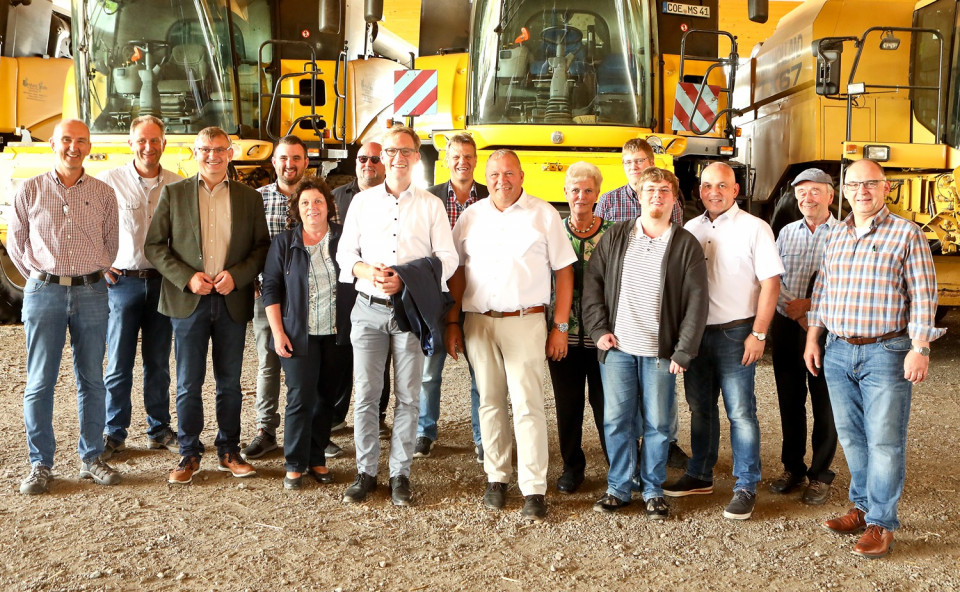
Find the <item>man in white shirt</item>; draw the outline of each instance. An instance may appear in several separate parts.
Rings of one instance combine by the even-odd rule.
[[[173,452],[178,452],[177,434],[170,427],[171,418],[169,389],[171,380],[169,366],[172,336],[170,319],[158,311],[162,277],[144,255],[144,241],[163,187],[182,179],[177,173],[163,168],[159,162],[166,146],[164,122],[150,114],[132,120],[128,142],[135,158],[128,164],[103,173],[98,178],[112,187],[117,196],[119,224],[119,248],[116,259],[104,275],[107,281],[110,312],[107,335],[107,365],[104,380],[107,394],[103,460],[107,460],[124,449],[131,420],[131,393],[138,338],[143,335],[140,348],[143,365],[143,399],[147,422],[148,447],[154,449],[165,448]]]
[[[685,473],[680,479],[663,487],[665,496],[676,497],[713,493],[713,469],[717,461],[720,436],[718,398],[722,394],[730,425],[733,471],[736,480],[732,499],[723,512],[726,519],[748,520],[754,510],[757,485],[761,478],[760,435],[754,388],[756,363],[763,355],[766,335],[775,311],[783,266],[769,225],[739,208],[735,202],[740,189],[731,166],[717,162],[706,167],[701,174],[700,196],[707,212],[684,225],[700,242],[705,254],[708,276],[709,313],[699,352],[685,375],[685,394],[691,410],[691,456]]]
[[[548,452],[543,386],[544,363],[547,356],[557,361],[566,355],[568,323],[573,291],[573,264],[577,259],[556,210],[549,204],[522,191],[524,175],[517,154],[509,150],[497,150],[486,163],[486,179],[490,197],[474,204],[462,213],[454,229],[454,240],[461,263],[450,284],[456,303],[447,316],[447,351],[456,359],[465,342],[471,356],[480,395],[479,416],[488,484],[483,501],[490,510],[503,508],[511,469],[511,443],[507,396],[510,392],[517,446],[519,487],[525,498],[521,516],[537,523],[546,517],[545,499]],[[550,300],[552,278],[557,285],[554,318],[548,322],[544,315]],[[461,308],[466,312],[462,336],[456,321]]]
[[[375,488],[380,451],[378,416],[384,369],[388,351],[392,352],[395,371],[395,405],[389,464],[392,503],[399,506],[409,506],[412,498],[409,477],[419,412],[419,395],[424,358],[419,339],[413,332],[401,330],[395,316],[393,297],[404,289],[403,282],[392,267],[435,256],[442,263],[442,286],[457,268],[457,255],[453,245],[450,226],[442,204],[435,196],[412,185],[412,169],[419,160],[419,137],[409,128],[397,125],[385,134],[383,152],[386,159],[386,180],[383,184],[359,193],[353,198],[340,241],[337,259],[341,269],[340,282],[356,283],[358,298],[351,316],[355,382],[354,429],[358,473],[354,482],[344,493],[343,502],[362,503]]]

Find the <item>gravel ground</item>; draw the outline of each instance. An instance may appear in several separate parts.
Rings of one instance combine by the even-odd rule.
[[[591,419],[586,420],[587,481],[576,495],[561,495],[552,487],[560,471],[559,462],[551,462],[548,521],[539,525],[525,525],[518,516],[523,497],[513,484],[504,512],[488,512],[480,501],[486,479],[474,458],[470,432],[466,365],[450,361],[446,369],[440,441],[431,458],[413,461],[414,508],[393,508],[385,486],[386,454],[382,454],[380,488],[365,505],[347,506],[339,498],[355,473],[351,430],[333,436],[347,454],[329,462],[338,482],[324,487],[308,481],[301,492],[284,492],[282,456],[277,452],[255,462],[259,476],[241,481],[214,470],[216,457],[208,455],[192,486],[169,486],[165,476],[178,460],[171,452],[147,450],[142,405],[135,402],[129,449],[112,462],[124,475],[123,484],[109,489],[77,480],[77,423],[73,373],[68,362],[62,365],[55,412],[59,450],[51,494],[37,497],[20,496],[17,486],[28,470],[22,412],[25,361],[22,327],[2,326],[0,422],[0,587],[4,590],[561,590],[949,590],[960,589],[960,553],[957,529],[960,479],[953,467],[959,448],[960,312],[951,312],[943,321],[951,330],[933,348],[930,379],[914,391],[908,454],[908,475],[894,552],[884,560],[868,561],[849,554],[857,537],[836,536],[818,526],[823,519],[846,512],[849,477],[841,452],[834,464],[838,474],[830,500],[821,508],[802,505],[798,493],[780,497],[766,492],[769,481],[779,476],[779,419],[769,354],[759,364],[757,384],[764,478],[753,519],[740,523],[720,516],[733,488],[728,431],[724,422],[714,495],[672,500],[670,519],[661,524],[646,520],[639,503],[614,516],[591,512],[592,503],[605,491],[605,467]],[[245,441],[253,436],[256,360],[250,335],[243,372]],[[559,459],[552,393],[547,393],[551,459]],[[688,442],[689,414],[681,402],[681,442]],[[212,375],[206,385],[207,417],[212,418]],[[202,439],[211,448],[215,430],[209,420]]]

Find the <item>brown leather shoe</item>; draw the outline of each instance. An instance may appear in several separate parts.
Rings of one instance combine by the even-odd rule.
[[[816,480],[810,480],[801,498],[803,503],[810,505],[821,505],[825,503],[829,497],[831,488],[831,484]]]
[[[875,559],[883,557],[889,553],[893,546],[893,532],[873,524],[866,526],[866,531],[861,537],[855,546],[852,551],[853,554],[870,559]]]
[[[220,457],[218,468],[219,471],[230,472],[234,477],[243,478],[255,476],[256,472],[252,465],[245,460],[238,452],[231,452]]]
[[[836,533],[842,534],[846,534],[858,532],[867,527],[864,519],[865,513],[861,510],[855,507],[846,514],[838,518],[827,520],[822,523],[823,527]]]
[[[192,480],[194,473],[199,470],[200,462],[198,457],[192,456],[184,456],[177,467],[169,473],[168,479],[168,483],[175,484],[189,484]]]

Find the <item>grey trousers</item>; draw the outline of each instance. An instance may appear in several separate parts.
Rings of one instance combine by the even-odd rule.
[[[255,403],[258,428],[274,437],[280,424],[279,403],[281,368],[279,358],[275,351],[269,347],[271,331],[266,315],[262,298],[256,298],[254,309],[253,327],[258,359],[257,389]]]

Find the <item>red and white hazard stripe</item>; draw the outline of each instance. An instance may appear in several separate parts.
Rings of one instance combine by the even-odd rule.
[[[395,72],[394,96],[394,114],[401,116],[413,116],[435,114],[437,109],[437,89],[438,83],[436,70],[408,70]]]
[[[718,111],[718,96],[721,91],[719,86],[709,85],[704,88],[700,100],[696,106],[696,111],[694,111],[694,104],[701,87],[698,83],[679,82],[677,86],[672,129],[676,131],[693,131],[691,127],[691,114],[697,130],[705,131],[714,120]]]

